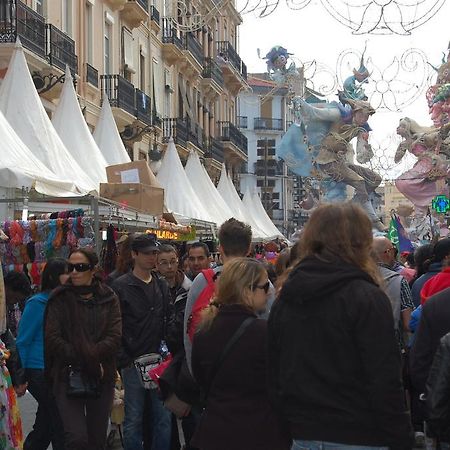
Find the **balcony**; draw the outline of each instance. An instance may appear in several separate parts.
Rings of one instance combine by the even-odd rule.
[[[136,115],[137,119],[144,123],[146,125],[152,125],[152,117],[151,100],[149,96],[139,89],[136,88],[135,92],[136,110]]]
[[[204,156],[207,158],[211,158],[219,162],[219,163],[223,163],[225,159],[224,152],[224,147],[223,142],[213,137],[209,137],[206,141],[205,150]]]
[[[163,138],[163,142],[168,142],[169,138],[172,137],[175,143],[185,148],[187,147],[188,135],[188,131],[185,119],[175,118],[162,118]]]
[[[150,17],[151,21],[150,25],[153,30],[158,34],[161,28],[160,21],[160,14],[157,8],[153,5],[151,5],[150,10]]]
[[[201,150],[205,150],[206,144],[206,137],[203,130],[198,123],[194,123],[188,118],[186,119],[187,135],[187,142],[189,142]]]
[[[94,68],[94,67],[87,63],[86,64],[86,81],[90,84],[96,88],[98,88],[98,70]]]
[[[127,2],[127,0],[106,0],[106,3],[109,3],[109,5],[112,9],[113,11],[117,10],[121,10]]]
[[[202,46],[192,32],[188,32],[185,36],[184,43],[184,47],[187,52],[190,53],[195,60],[196,64],[200,67],[200,70],[202,70],[204,58],[204,54]]]
[[[201,82],[206,96],[212,99],[222,94],[224,85],[224,79],[222,71],[220,67],[213,58],[208,57],[204,59],[204,63],[202,75],[203,78]]]
[[[248,117],[246,116],[238,116],[237,119],[238,124],[238,128],[243,129],[247,129],[248,127]]]
[[[148,0],[128,0],[124,5],[121,13],[122,19],[132,27],[130,28],[137,28],[142,22],[148,18],[149,13]]]
[[[63,71],[66,71],[66,65],[68,65],[72,74],[78,73],[78,58],[75,52],[75,41],[52,24],[46,24],[47,38],[47,56],[50,64],[57,67]]]
[[[168,18],[163,18],[163,31],[162,40],[163,46],[162,50],[164,59],[168,64],[170,66],[174,64],[175,62],[184,60],[184,54],[183,52],[184,48],[182,39],[178,37],[176,28],[172,26],[172,19]]]
[[[283,120],[281,119],[268,118],[260,117],[256,117],[258,118],[254,118],[254,130],[280,131],[284,131],[283,124]]]
[[[102,96],[105,92],[113,109],[114,115],[119,128],[134,122],[136,113],[136,97],[134,85],[118,74],[112,75],[100,75]]]
[[[230,122],[226,121],[218,122],[219,139],[223,142],[225,146],[225,150],[228,150],[232,159],[236,157],[239,159],[246,161],[248,154],[247,139],[245,135],[239,131],[237,127]]]
[[[230,42],[226,41],[217,41],[217,60],[221,66],[224,74],[225,83],[229,84],[233,91],[238,92],[242,86],[247,86],[247,69],[245,65]]]
[[[23,46],[35,54],[44,59],[46,58],[46,37],[45,18],[18,0],[3,0],[0,5],[0,43],[15,43],[18,37],[19,37]]]

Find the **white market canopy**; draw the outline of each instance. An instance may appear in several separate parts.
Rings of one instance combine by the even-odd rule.
[[[73,79],[67,66],[64,85],[59,102],[53,117],[52,122],[56,130],[72,157],[76,159],[83,170],[96,184],[98,189],[99,184],[107,181],[106,173],[106,169],[107,164],[90,131],[83,116],[78,100],[73,83]]]
[[[185,217],[209,222],[213,221],[203,204],[199,199],[184,170],[175,145],[172,138],[170,138],[162,163],[157,175],[157,179],[164,189],[164,193],[165,205],[169,211],[179,214]]]
[[[64,181],[60,179],[45,166],[29,149],[21,140],[12,128],[2,113],[0,111],[0,187],[5,188],[33,188],[39,193],[51,196],[65,197],[78,195],[70,181]]]
[[[273,239],[280,237],[285,238],[276,227],[268,215],[263,206],[260,198],[255,188],[252,192],[247,188],[242,201],[244,206],[258,225],[263,231],[266,235]]]
[[[197,194],[203,205],[208,205],[208,212],[215,223],[219,226],[234,215],[215,187],[205,168],[201,163],[197,152],[191,152],[185,167],[186,174],[193,188]]]
[[[55,130],[43,106],[32,80],[22,47],[19,40],[16,45],[6,74],[0,88],[0,109],[13,129],[35,157],[34,159],[40,161],[48,169],[45,173],[50,170],[59,179],[66,180],[66,186],[70,179],[72,195],[83,195],[99,187],[85,174],[66,148]]]
[[[93,136],[96,143],[108,165],[112,165],[126,163],[131,161],[120,136],[113,115],[111,107],[106,94],[104,94],[104,99],[100,114]]]
[[[239,220],[250,225],[252,229],[252,234],[254,239],[268,239],[269,237],[259,226],[255,221],[250,212],[246,210],[241,200],[231,179],[226,172],[225,165],[222,165],[221,177],[218,184],[217,189],[220,194],[233,213],[234,217]]]

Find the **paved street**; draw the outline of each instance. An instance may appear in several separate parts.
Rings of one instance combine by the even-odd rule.
[[[19,399],[19,404],[22,420],[23,431],[24,439],[31,430],[34,423],[37,405],[34,399],[28,391],[23,397]],[[108,450],[121,450],[122,447],[117,439],[113,446],[108,447]],[[49,449],[52,449],[51,444]]]

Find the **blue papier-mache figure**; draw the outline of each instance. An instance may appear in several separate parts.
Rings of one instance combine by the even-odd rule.
[[[290,53],[282,46],[273,47],[266,56],[269,73],[274,81],[288,85],[292,98],[291,104],[296,119],[283,137],[277,149],[277,157],[284,160],[291,171],[300,176],[316,178],[321,181],[322,200],[331,201],[342,201],[346,199],[346,185],[352,186],[355,192],[353,200],[358,202],[364,207],[376,228],[383,231],[386,229],[375,212],[369,197],[381,183],[381,177],[375,172],[365,167],[353,163],[353,148],[350,142],[356,137],[356,161],[361,164],[368,163],[374,154],[367,138],[371,130],[367,120],[375,111],[365,99],[367,98],[359,83],[365,81],[369,75],[362,58],[359,70],[354,69],[354,75],[346,80],[343,90],[339,92],[339,102],[308,103],[303,97],[304,85],[303,73],[292,63],[286,68]]]

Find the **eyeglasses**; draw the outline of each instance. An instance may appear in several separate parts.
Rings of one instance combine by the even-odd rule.
[[[268,291],[270,286],[270,282],[268,280],[265,284],[261,285],[254,285],[252,286],[252,290],[258,289],[262,289],[267,294]]]
[[[159,261],[158,265],[164,268],[172,266],[173,267],[178,265],[178,260],[174,260],[168,261],[164,260],[160,262]]]
[[[68,273],[72,273],[74,269],[77,272],[84,272],[88,271],[92,269],[92,265],[88,263],[80,263],[74,264],[68,263],[67,267],[68,269]]]

